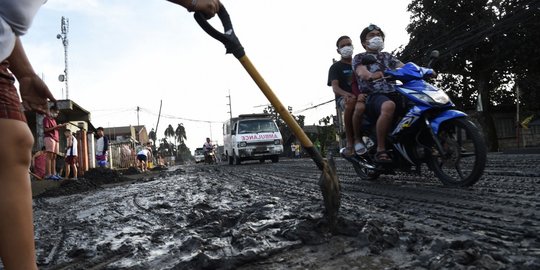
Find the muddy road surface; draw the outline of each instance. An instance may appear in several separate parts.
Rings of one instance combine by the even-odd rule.
[[[121,177],[104,174],[104,179],[88,180],[75,184],[66,184],[63,189],[47,192],[34,199],[37,258],[41,269],[540,269],[540,155],[520,155],[490,154],[484,176],[474,187],[465,189],[445,188],[431,176],[401,175],[382,176],[378,181],[360,181],[348,162],[340,158],[336,159],[342,190],[341,206],[337,228],[331,233],[323,217],[322,197],[318,184],[320,173],[310,159],[282,160],[278,163],[248,163],[237,166],[220,165],[194,165],[177,167],[137,180],[121,181]],[[116,179],[109,184],[107,177]]]

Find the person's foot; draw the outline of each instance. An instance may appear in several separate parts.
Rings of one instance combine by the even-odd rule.
[[[347,146],[349,147],[345,147],[340,150],[340,152],[341,156],[346,157],[350,157],[354,156],[354,148],[351,146]]]
[[[377,153],[375,155],[375,162],[380,163],[391,163],[392,161],[391,157],[388,155],[387,151],[383,150],[384,151],[377,151]]]

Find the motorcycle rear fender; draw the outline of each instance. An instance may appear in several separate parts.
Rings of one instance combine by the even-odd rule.
[[[446,121],[451,119],[465,117],[468,115],[458,110],[447,110],[442,112],[430,121],[430,123],[431,127],[435,134],[438,134],[438,131],[441,124]]]

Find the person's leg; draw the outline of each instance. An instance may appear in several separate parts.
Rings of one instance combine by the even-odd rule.
[[[353,118],[353,114],[355,109],[356,99],[354,98],[350,98],[346,99],[344,115],[345,133],[346,135],[347,147],[353,147],[354,143],[354,137]]]
[[[65,164],[65,170],[64,168],[65,174],[65,178],[71,178],[70,175],[71,172],[70,167],[71,165],[69,164],[71,163],[66,161]]]
[[[33,144],[33,137],[26,123],[22,121],[6,119],[0,119],[0,148],[3,154],[0,157],[0,256],[6,269],[37,269],[35,259],[35,250],[32,215],[32,195],[30,181],[28,173],[31,159],[31,151]]]
[[[73,162],[72,166],[71,164],[73,173],[73,179],[76,179],[74,180],[78,179],[78,173],[77,162]]]
[[[365,107],[365,102],[363,101],[358,100],[356,103],[355,108],[353,115],[353,119],[354,139],[355,147],[356,149],[356,144],[361,143],[363,143],[362,138],[362,131],[361,129],[363,121],[363,116],[366,106]]]
[[[54,146],[51,139],[48,137],[44,137],[43,140],[45,147],[46,162],[45,169],[45,178],[47,178],[51,176],[54,170],[51,169],[52,163],[51,161],[53,157],[53,148]]]
[[[387,135],[391,125],[394,112],[395,108],[395,104],[392,100],[387,100],[382,103],[381,107],[381,111],[376,124],[377,140],[377,152],[381,152],[386,150],[385,141]]]

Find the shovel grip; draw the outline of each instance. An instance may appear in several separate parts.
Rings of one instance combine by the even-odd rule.
[[[239,40],[234,31],[230,17],[227,11],[224,6],[220,2],[219,12],[217,13],[218,17],[222,23],[225,32],[222,33],[215,29],[208,21],[204,14],[200,12],[195,12],[194,17],[196,21],[203,30],[208,34],[215,39],[219,41],[224,45],[226,49],[226,53],[231,53],[238,59],[244,56],[245,52]]]

